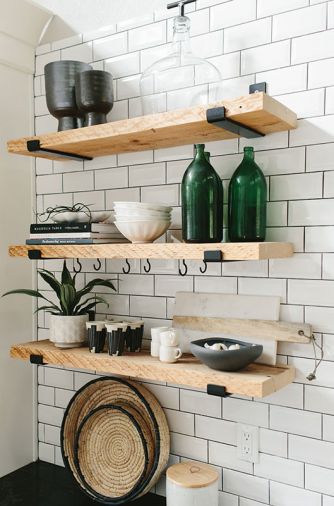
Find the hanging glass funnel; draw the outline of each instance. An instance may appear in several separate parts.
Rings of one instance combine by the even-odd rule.
[[[143,114],[153,114],[200,105],[205,105],[218,101],[218,93],[221,83],[221,75],[219,71],[213,64],[202,58],[196,56],[192,53],[190,39],[190,20],[184,13],[186,4],[196,2],[196,0],[180,0],[167,6],[168,9],[178,7],[179,15],[174,20],[174,34],[172,48],[169,55],[157,61],[142,74],[140,86]]]

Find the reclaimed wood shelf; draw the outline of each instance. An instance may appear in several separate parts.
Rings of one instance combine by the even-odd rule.
[[[9,255],[12,257],[27,257],[29,251],[40,251],[41,255],[41,259],[56,258],[92,258],[125,259],[176,259],[203,260],[205,251],[222,251],[223,261],[235,261],[260,260],[274,258],[284,258],[292,256],[293,252],[293,246],[291,243],[269,242],[262,242],[258,243],[212,243],[204,244],[164,243],[138,244],[125,243],[120,244],[76,245],[61,245],[53,246],[36,245],[32,246],[18,245],[9,246]]]
[[[70,368],[92,370],[98,373],[115,374],[138,379],[160,381],[190,387],[205,389],[210,385],[225,387],[226,393],[244,395],[252,397],[264,397],[271,394],[293,382],[295,375],[295,368],[287,366],[269,366],[258,364],[252,364],[240,372],[223,372],[214,370],[201,363],[191,355],[185,355],[177,363],[171,364],[163,363],[152,357],[146,352],[128,354],[120,357],[111,357],[107,353],[97,354],[91,354],[87,348],[78,348],[63,350],[55,347],[49,340],[31,342],[12,346],[10,352],[11,357],[24,360],[29,360],[31,355],[40,356],[45,364],[62,366]]]
[[[258,92],[234,99],[221,101],[206,107],[201,106],[118,121],[100,125],[30,137],[26,137],[8,142],[8,152],[16,154],[59,160],[57,154],[38,152],[29,152],[27,148],[27,141],[39,140],[41,148],[92,158],[114,154],[173,147],[182,145],[236,138],[238,134],[209,123],[206,116],[207,110],[220,107],[225,107],[227,120],[231,120],[256,131],[264,135],[276,132],[290,130],[296,128],[297,122],[296,114],[275,99],[262,92]]]

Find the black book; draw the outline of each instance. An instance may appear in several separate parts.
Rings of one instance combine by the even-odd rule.
[[[40,223],[36,224],[30,224],[30,234],[65,233],[99,232],[109,233],[118,232],[116,226],[112,223],[64,223],[60,224],[56,223]]]

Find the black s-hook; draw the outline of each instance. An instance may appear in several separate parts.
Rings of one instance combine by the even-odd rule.
[[[182,263],[185,269],[183,273],[181,270],[181,268],[179,268],[179,274],[183,277],[187,275],[188,269],[187,265],[184,259],[183,258]]]
[[[126,260],[127,268],[126,270],[123,266],[122,270],[124,274],[129,274],[131,269],[131,266],[127,258]]]
[[[98,257],[97,262],[97,266],[94,264],[93,266],[95,271],[99,271],[101,269],[102,265],[100,260]]]
[[[76,260],[77,265],[78,263],[79,269],[76,269],[74,265],[73,268],[73,269],[76,274],[81,273],[82,269],[82,265],[78,258]]]

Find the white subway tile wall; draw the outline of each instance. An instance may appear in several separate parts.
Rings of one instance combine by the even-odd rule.
[[[245,139],[211,143],[207,147],[213,155],[213,163],[227,188],[230,177],[240,161],[243,146],[254,145],[257,160],[267,177],[269,192],[267,240],[293,241],[297,255],[289,259],[210,266],[205,276],[200,274],[198,262],[189,263],[189,274],[185,279],[177,276],[177,262],[153,262],[150,275],[144,273],[143,262],[131,261],[131,275],[122,274],[123,260],[103,262],[103,274],[117,279],[118,292],[107,296],[110,306],[107,315],[141,317],[145,320],[147,338],[151,327],[170,324],[176,290],[248,294],[277,295],[281,297],[281,318],[290,321],[304,321],[313,324],[318,342],[324,342],[325,360],[314,383],[308,383],[304,375],[313,369],[311,346],[284,344],[279,347],[280,359],[298,368],[295,383],[260,402],[250,399],[209,397],[206,393],[163,384],[146,384],[165,408],[172,435],[172,462],[189,458],[214,464],[220,472],[220,506],[334,506],[334,392],[333,388],[334,338],[334,87],[334,2],[313,0],[199,0],[188,9],[193,23],[192,42],[194,50],[217,65],[222,75],[221,98],[227,98],[247,94],[249,83],[267,81],[269,93],[297,112],[299,128],[289,134],[285,132],[250,141]],[[110,209],[116,200],[151,201],[173,205],[173,228],[180,228],[180,185],[184,171],[192,158],[193,148],[188,146],[99,158],[85,163],[57,163],[36,159],[36,209],[84,201],[97,210]],[[39,47],[36,52],[36,76],[34,81],[36,134],[55,131],[58,125],[45,106],[44,65],[51,61],[72,58],[89,62],[112,73],[115,80],[116,101],[110,117],[111,121],[140,115],[139,74],[170,49],[173,12],[156,13],[143,13],[142,18]],[[38,377],[39,459],[62,466],[59,431],[64,411],[75,391],[96,377],[94,373],[39,366]],[[259,427],[259,461],[255,465],[239,460],[236,455],[237,423],[252,424]],[[40,340],[48,337],[48,319],[40,314],[38,321]],[[80,283],[93,278],[93,262],[86,261]],[[56,272],[61,271],[61,262],[43,263]],[[155,489],[164,495],[164,482]]]

